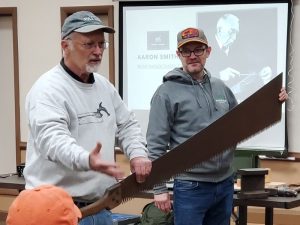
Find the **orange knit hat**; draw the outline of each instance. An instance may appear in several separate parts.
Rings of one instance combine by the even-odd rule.
[[[22,191],[12,204],[9,209],[7,218],[6,223],[8,225],[78,225],[78,219],[82,217],[80,210],[74,203],[72,198],[64,189],[50,185],[43,185],[36,188]]]

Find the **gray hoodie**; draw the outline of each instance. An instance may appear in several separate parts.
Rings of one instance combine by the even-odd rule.
[[[166,153],[167,149],[172,149],[203,129],[237,105],[237,102],[231,90],[219,79],[211,76],[206,69],[204,79],[200,82],[193,80],[191,76],[182,70],[182,68],[176,68],[165,75],[163,79],[163,84],[158,87],[151,101],[151,105],[147,135],[147,140],[150,160],[154,160]],[[233,156],[233,149],[229,149],[205,162],[199,164],[193,168],[179,175],[176,179],[213,182],[219,182],[231,176],[233,172],[232,166]],[[155,190],[156,194],[166,192],[165,186],[158,186]],[[199,145],[199,151],[209,151],[209,149],[204,149]],[[217,141],[218,137],[211,137],[211,141]],[[223,128],[228,131],[229,128]]]

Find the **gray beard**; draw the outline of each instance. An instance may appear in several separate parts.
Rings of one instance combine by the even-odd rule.
[[[87,64],[86,67],[86,71],[89,73],[93,73],[98,71],[100,64],[99,62],[99,64],[92,66]]]

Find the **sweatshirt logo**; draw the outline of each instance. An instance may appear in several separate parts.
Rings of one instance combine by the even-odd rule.
[[[108,115],[106,116],[110,116],[109,112],[107,110],[103,105],[102,107],[102,101],[101,103],[100,101],[99,106],[97,110],[97,112],[95,112],[95,116],[101,118],[103,117],[103,114],[100,112],[104,112]]]
[[[95,123],[102,123],[104,120],[104,115],[110,116],[110,114],[107,109],[107,108],[103,106],[103,102],[100,102],[96,111],[97,112],[90,112],[78,114],[78,121],[80,125]]]

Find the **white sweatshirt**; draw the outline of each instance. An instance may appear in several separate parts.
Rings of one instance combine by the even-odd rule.
[[[97,142],[102,143],[101,158],[108,161],[114,161],[114,155],[115,137],[129,159],[141,156],[147,157],[147,151],[140,127],[132,114],[121,99],[117,91],[109,81],[98,74],[94,74],[95,82],[91,84],[79,82],[70,76],[60,64],[41,76],[31,89],[26,98],[26,111],[30,133],[27,145],[26,158],[26,166],[24,172],[27,189],[43,184],[53,184],[66,189],[72,196],[89,200],[97,198],[103,195],[106,188],[116,182],[114,178],[89,169],[89,152],[95,147]]]

